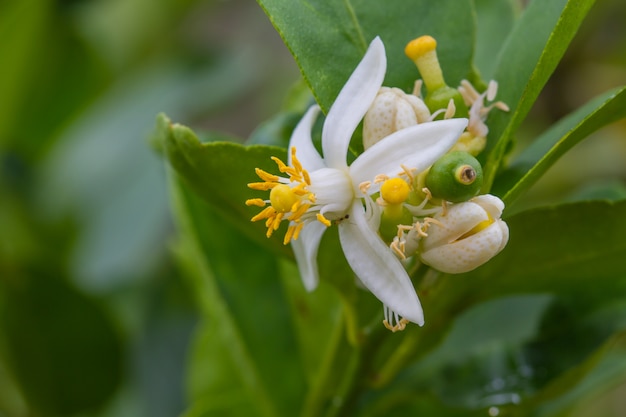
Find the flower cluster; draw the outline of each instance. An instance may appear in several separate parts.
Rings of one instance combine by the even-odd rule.
[[[340,242],[347,261],[357,277],[384,305],[385,325],[393,331],[404,329],[408,321],[423,325],[423,312],[412,282],[404,266],[407,258],[417,259],[443,272],[456,273],[468,271],[487,261],[503,248],[508,238],[508,229],[500,217],[504,206],[497,197],[486,195],[476,197],[482,175],[479,163],[467,152],[458,152],[460,138],[467,137],[472,149],[478,149],[476,138],[486,136],[485,116],[492,107],[504,108],[501,102],[485,108],[483,100],[493,101],[493,91],[480,94],[470,85],[464,83],[451,98],[437,62],[432,62],[434,47],[413,42],[407,46],[407,55],[417,63],[429,93],[423,101],[419,94],[408,94],[396,88],[381,87],[386,71],[386,57],[383,42],[377,37],[371,43],[365,55],[344,86],[327,114],[322,130],[322,156],[312,143],[311,132],[321,109],[315,105],[308,110],[293,132],[286,163],[274,157],[279,175],[256,169],[260,181],[247,185],[254,190],[269,191],[269,199],[252,198],[246,204],[263,208],[251,221],[264,220],[269,238],[285,220],[288,224],[283,242],[292,246],[305,287],[309,290],[316,288],[319,280],[317,256],[322,234],[334,224],[338,227]],[[365,151],[349,165],[346,159],[350,139],[362,120]],[[453,117],[463,105],[469,117]],[[432,61],[422,69],[424,55]],[[439,108],[442,87],[445,105]],[[417,93],[422,84],[416,83]],[[443,113],[443,120],[436,120]]]

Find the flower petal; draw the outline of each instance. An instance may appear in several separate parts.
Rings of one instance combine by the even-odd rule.
[[[304,286],[307,291],[312,291],[317,287],[319,280],[317,257],[320,242],[323,235],[327,228],[321,222],[313,221],[304,226],[297,240],[292,240],[291,243]]]
[[[422,308],[409,276],[400,262],[374,231],[368,225],[361,201],[355,201],[350,214],[350,218],[339,223],[339,235],[344,254],[351,267],[360,280],[380,301],[402,317],[423,326],[424,321]]]
[[[332,168],[341,169],[347,169],[346,157],[348,146],[352,135],[372,103],[382,85],[386,69],[386,58],[384,46],[380,38],[376,37],[371,43],[363,58],[339,93],[329,111],[324,124],[322,135],[322,146],[326,165]]]
[[[312,129],[320,110],[319,106],[313,105],[308,110],[295,128],[290,139],[289,148],[295,147],[297,151],[296,156],[306,170],[311,172],[324,167],[324,162],[313,144],[311,136]],[[293,166],[290,150],[288,153],[288,165]]]
[[[350,173],[355,187],[365,181],[372,181],[376,175],[383,174],[391,177],[396,176],[401,172],[401,165],[415,169],[420,173],[430,166],[454,145],[467,125],[467,119],[459,118],[423,123],[398,131],[384,138],[362,153],[353,163],[350,167]],[[381,184],[373,184],[369,191],[372,193],[377,191]]]
[[[420,253],[420,257],[423,262],[433,267],[442,272],[458,274],[470,271],[484,264],[501,251],[506,244],[508,237],[508,228],[505,222],[498,220],[487,228],[476,234],[455,242],[433,248]]]

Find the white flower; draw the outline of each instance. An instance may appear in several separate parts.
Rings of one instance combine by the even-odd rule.
[[[420,257],[423,262],[440,271],[448,273],[462,273],[472,270],[485,263],[501,251],[508,241],[509,233],[507,224],[500,219],[505,204],[497,197],[488,194],[478,196],[466,202],[455,204],[434,216],[435,221],[431,223],[426,237],[422,237],[420,244]]]
[[[402,166],[413,168],[420,172],[427,168],[453,145],[467,125],[467,119],[457,119],[420,124],[391,134],[365,151],[349,167],[346,160],[350,139],[381,87],[386,69],[386,57],[382,41],[378,37],[372,41],[365,55],[342,89],[328,113],[322,131],[323,158],[314,147],[311,137],[311,131],[320,110],[318,106],[311,107],[296,127],[291,138],[288,166],[273,157],[282,172],[290,178],[276,176],[257,169],[257,173],[264,182],[249,184],[250,188],[271,191],[269,200],[249,199],[247,205],[269,206],[251,220],[266,220],[269,237],[283,219],[290,222],[284,243],[291,242],[305,287],[312,291],[318,284],[317,252],[323,234],[333,220],[338,226],[340,240],[345,257],[358,278],[385,306],[386,315],[391,310],[393,318],[401,325],[408,320],[422,325],[424,320],[421,306],[408,274],[377,233],[381,215],[369,195],[379,190],[380,184],[372,181],[380,174],[395,178],[402,170]]]

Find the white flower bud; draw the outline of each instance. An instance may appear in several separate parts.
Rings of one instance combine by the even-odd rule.
[[[414,95],[405,93],[401,90],[397,88],[381,87],[374,101],[365,116],[363,124],[363,142],[365,150],[383,138],[399,130],[427,121],[430,117],[430,113],[427,107],[421,99]]]
[[[508,241],[509,232],[506,223],[500,219],[504,204],[499,198],[491,195],[480,195],[468,201],[450,206],[445,214],[439,213],[434,218],[437,222],[432,223],[428,230],[428,236],[421,238],[420,257],[423,262],[438,270],[448,273],[462,273],[472,270],[485,263],[501,251]]]

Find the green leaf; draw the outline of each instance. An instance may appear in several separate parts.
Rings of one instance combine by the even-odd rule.
[[[496,173],[516,131],[528,113],[543,87],[554,70],[590,8],[594,4],[594,0],[535,0],[527,8],[508,37],[499,55],[493,79],[499,83],[498,99],[506,103],[511,108],[509,113],[497,111],[491,113],[489,119],[488,151],[483,190],[488,191],[493,183]]]
[[[507,294],[549,292],[584,294],[588,297],[597,293],[612,297],[626,290],[626,263],[622,261],[626,248],[626,221],[624,217],[626,202],[598,202],[576,203],[527,211],[506,219],[510,229],[510,240],[504,251],[482,267],[463,275],[446,277],[444,286],[463,286],[473,300],[491,298]]]
[[[395,376],[411,359],[416,360],[439,344],[458,314],[478,303],[495,298],[519,294],[563,294],[582,297],[624,297],[626,293],[626,264],[623,259],[626,248],[626,221],[623,216],[626,211],[626,201],[616,203],[604,202],[583,202],[526,211],[507,219],[510,232],[510,239],[506,248],[488,263],[466,274],[440,276],[433,284],[425,282],[417,289],[425,312],[426,324],[420,332],[407,333],[396,350],[402,354],[377,359],[382,361],[376,367],[377,384],[383,384]]]
[[[254,172],[257,167],[270,172],[277,172],[276,164],[270,159],[273,155],[286,162],[286,151],[282,148],[260,145],[244,146],[236,143],[222,142],[201,143],[197,136],[187,127],[172,123],[165,115],[160,114],[157,119],[157,126],[154,138],[162,143],[167,158],[180,177],[202,198],[209,203],[245,235],[276,252],[287,256],[291,256],[291,250],[282,244],[281,229],[270,239],[265,238],[266,229],[262,222],[250,223],[250,219],[262,209],[258,207],[249,207],[245,205],[245,200],[256,197],[267,198],[269,194],[251,190],[245,185],[260,180]]]
[[[96,300],[86,296],[65,281],[62,270],[40,258],[31,265],[15,265],[20,272],[9,271],[0,287],[0,336],[4,354],[21,391],[33,413],[44,415],[69,415],[91,411],[103,406],[119,386],[122,378],[122,346],[119,334],[114,324]]]
[[[511,0],[474,0],[476,12],[476,47],[475,51],[474,62],[480,73],[483,79],[490,80],[496,65],[496,57],[513,26],[516,18],[513,1]]]
[[[9,132],[18,114],[24,91],[28,88],[28,80],[32,70],[34,69],[32,64],[45,37],[45,31],[51,12],[51,1],[25,0],[17,2],[4,2],[0,6],[0,47],[3,57],[3,64],[0,70],[0,117],[0,142],[9,139]]]
[[[259,415],[268,416],[287,415],[300,404],[304,389],[304,375],[299,362],[299,356],[288,303],[281,282],[276,258],[232,228],[213,210],[179,183],[173,181],[175,208],[182,239],[182,246],[177,251],[186,270],[198,299],[199,307],[207,323],[201,330],[200,341],[208,338],[217,345],[211,351],[196,355],[191,363],[193,400],[207,401],[212,397],[218,404],[205,404],[202,409],[209,407],[224,408],[227,397],[243,391],[246,395],[245,402],[253,404]]]
[[[294,0],[286,2],[282,0],[258,0],[297,61],[303,75],[323,110],[327,112],[338,93],[364,54],[369,44],[376,36],[380,36],[386,47],[388,59],[388,71],[384,84],[410,91],[418,74],[414,65],[404,54],[404,47],[410,40],[427,33],[438,40],[438,55],[448,83],[454,86],[471,73],[471,63],[474,40],[474,23],[471,17],[473,13],[470,1],[447,0],[443,1],[418,0],[387,2],[374,2],[366,0]]]
[[[599,96],[556,124],[538,138],[514,160],[501,179],[505,184],[496,183],[496,192],[504,194],[503,200],[508,206],[512,203],[538,180],[561,156],[576,144],[601,127],[620,119],[626,117],[626,87],[622,87]]]

